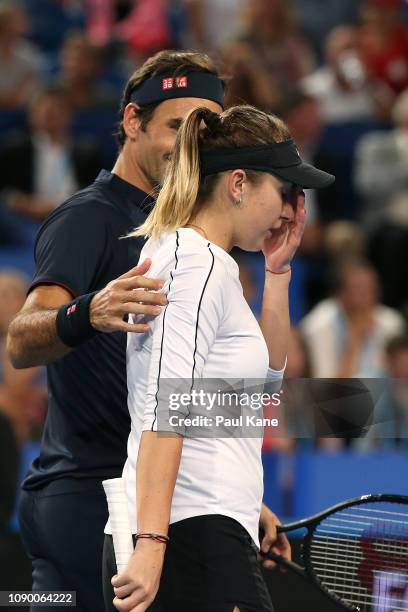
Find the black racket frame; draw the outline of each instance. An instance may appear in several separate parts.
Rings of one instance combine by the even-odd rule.
[[[395,494],[369,494],[347,500],[332,506],[325,510],[312,516],[302,520],[282,525],[277,528],[278,533],[285,533],[303,528],[307,528],[307,533],[303,538],[301,550],[301,558],[304,565],[303,567],[296,563],[285,559],[285,558],[271,551],[267,553],[261,553],[263,557],[277,562],[293,571],[303,578],[310,582],[322,593],[344,610],[350,610],[354,612],[359,612],[361,609],[357,606],[347,603],[338,596],[327,589],[316,574],[310,561],[310,549],[314,532],[319,523],[329,516],[341,510],[354,506],[377,502],[386,502],[408,504],[408,496]]]

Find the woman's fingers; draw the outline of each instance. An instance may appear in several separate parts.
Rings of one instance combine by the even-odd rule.
[[[115,574],[111,579],[111,583],[113,587],[120,587],[125,585],[128,584],[128,580],[127,576],[123,573],[119,574]]]
[[[118,587],[114,587],[114,592],[116,597],[119,598],[123,598],[127,597],[133,593],[134,587],[130,584],[126,584],[126,585]]]
[[[276,565],[277,565],[276,562],[272,561],[268,559],[262,561],[262,564],[265,569],[275,569]]]
[[[113,604],[119,612],[130,612],[141,605],[146,605],[146,606],[143,610],[147,608],[147,602],[145,595],[142,589],[138,589],[135,591],[133,590],[132,594],[124,599],[116,597],[113,600]]]
[[[288,242],[292,244],[297,247],[300,243],[303,235],[306,224],[306,209],[303,202],[303,205],[298,207],[296,214],[295,219],[290,230],[289,235]]]
[[[273,550],[284,557],[289,561],[291,560],[291,546],[286,534],[281,532],[282,533],[278,533],[277,541]]]

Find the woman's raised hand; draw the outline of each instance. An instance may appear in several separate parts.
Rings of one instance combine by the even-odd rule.
[[[271,230],[272,236],[265,240],[264,246],[262,250],[264,252],[266,268],[270,271],[277,274],[289,271],[291,262],[300,244],[305,227],[306,221],[305,196],[303,191],[300,191],[297,196],[295,208],[289,204],[285,204],[282,215],[283,219],[280,227]]]

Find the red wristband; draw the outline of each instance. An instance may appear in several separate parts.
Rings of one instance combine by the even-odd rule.
[[[266,267],[265,270],[266,272],[270,272],[272,274],[276,275],[280,275],[285,274],[291,271],[291,267],[289,267],[286,271],[280,272],[275,272]]]

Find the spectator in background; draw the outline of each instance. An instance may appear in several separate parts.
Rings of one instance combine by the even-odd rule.
[[[39,51],[24,38],[28,30],[27,17],[20,5],[10,2],[0,3],[0,107],[7,108],[20,108],[29,100],[39,82],[42,65],[42,57]]]
[[[362,261],[345,261],[339,265],[333,296],[317,304],[301,323],[301,329],[310,353],[313,377],[324,378],[378,377],[384,373],[383,353],[386,342],[404,329],[404,320],[398,312],[380,303],[380,288],[376,272],[369,264]]]
[[[288,346],[287,363],[285,371],[285,379],[308,378],[311,376],[311,366],[310,357],[307,345],[299,328],[292,327],[290,333]]]
[[[364,233],[356,223],[346,220],[333,221],[325,228],[324,242],[325,251],[333,268],[347,253],[347,258],[358,260],[364,258],[366,251],[366,239]]]
[[[326,41],[325,50],[325,56],[326,64],[304,79],[303,86],[305,91],[316,98],[320,103],[324,122],[328,124],[365,120],[374,118],[376,111],[376,106],[372,92],[368,84],[363,66],[359,58],[358,45],[358,31],[356,27],[338,26],[331,31]]]
[[[165,0],[114,0],[86,0],[86,27],[91,41],[99,46],[105,45],[113,41],[120,41],[126,44],[131,55],[137,59],[137,63],[141,63],[145,57],[152,53],[172,46],[172,34],[170,20],[171,1]]]
[[[387,344],[386,348],[387,370],[391,378],[401,379],[405,379],[405,383],[408,384],[408,332],[402,334],[391,339]],[[403,402],[405,408],[408,412],[408,396],[406,393]]]
[[[67,36],[60,51],[60,59],[61,69],[57,79],[58,83],[66,89],[72,109],[76,111],[116,110],[117,98],[114,90],[100,81],[102,69],[102,49],[93,44],[85,34],[77,32]]]
[[[282,415],[287,424],[287,428],[293,447],[301,445],[308,446],[314,441],[314,428],[313,413],[310,405],[305,405],[304,385],[307,384],[307,380],[311,375],[311,366],[310,357],[307,345],[303,336],[298,328],[292,328],[290,333],[288,347],[287,360],[287,364],[285,372],[285,379],[292,379],[285,388],[288,392],[283,400],[282,408]]]
[[[285,379],[290,379],[284,389],[285,393],[282,399],[282,416],[287,424],[288,433],[292,440],[292,448],[317,446],[323,449],[332,451],[343,448],[344,440],[333,436],[334,431],[329,426],[327,420],[323,417],[323,428],[322,424],[322,408],[324,409],[327,399],[327,392],[319,389],[320,385],[318,380],[312,380],[312,363],[307,343],[299,328],[292,328],[288,345],[287,366],[285,372]],[[323,380],[323,389],[326,384]]]
[[[127,17],[118,23],[117,29],[118,37],[122,40],[127,43],[130,53],[141,63],[151,54],[172,46],[171,34],[169,20],[169,14],[170,2],[167,0],[138,0],[138,2],[134,2],[132,9]]]
[[[58,52],[66,35],[75,30],[82,30],[84,26],[84,14],[87,0],[82,1],[78,0],[16,0],[16,3],[23,4],[30,21],[30,38],[44,53],[48,60],[53,61],[55,56]]]
[[[285,382],[279,406],[268,405],[264,411],[264,418],[277,418],[279,422],[279,429],[265,428],[263,450],[292,451],[299,447],[309,447],[314,445],[315,439],[315,419],[313,402],[309,401],[308,385],[311,374],[311,366],[310,357],[306,343],[299,329],[292,326],[290,333],[287,354],[287,363],[284,378]]]
[[[10,421],[16,439],[20,445],[30,439],[37,429],[41,429],[46,403],[46,392],[45,381],[41,377],[41,368],[32,368],[25,370],[14,370],[7,356],[5,348],[7,331],[9,323],[21,308],[24,303],[28,286],[27,280],[18,270],[0,270],[0,411],[4,413]]]
[[[347,25],[352,25],[357,23],[359,15],[360,0],[323,0],[293,0],[299,14],[303,31],[320,57],[323,55],[324,44],[329,33],[340,24]]]
[[[374,447],[391,448],[398,446],[408,450],[408,333],[406,332],[390,339],[385,346],[386,377],[376,385],[375,394],[377,398],[375,406],[375,415],[374,424],[370,429],[368,435],[355,445],[360,449],[366,450]]]
[[[40,434],[44,420],[46,407],[46,394],[45,381],[39,378],[39,368],[22,371],[17,371],[12,368],[5,352],[5,339],[9,323],[24,302],[28,285],[26,280],[18,270],[0,270],[0,489],[0,567],[2,568],[0,582],[1,587],[16,590],[26,589],[30,579],[30,565],[23,550],[19,536],[11,531],[12,521],[24,459],[22,448],[25,442]]]
[[[187,31],[185,37],[185,44],[187,48],[196,48],[206,50],[211,49],[217,52],[234,36],[239,29],[240,25],[240,15],[242,14],[244,6],[244,0],[184,0],[184,5],[187,22]]]
[[[406,264],[408,251],[408,191],[396,198],[386,210],[383,218],[377,225],[370,238],[368,249],[368,254],[378,273],[382,282],[384,301],[387,305],[400,309],[408,316],[408,268]]]
[[[396,198],[405,197],[407,203],[408,193],[408,89],[398,97],[392,111],[392,117],[395,127],[392,131],[384,132],[372,132],[362,137],[356,149],[355,162],[355,184],[362,200],[361,219],[366,229],[370,231],[383,220],[386,210]]]
[[[31,102],[29,112],[29,131],[10,136],[3,144],[0,154],[0,189],[7,206],[16,212],[37,219],[43,219],[61,202],[79,188],[86,186],[95,178],[101,167],[100,157],[96,145],[78,138],[72,140],[70,136],[71,110],[68,98],[64,90],[58,87],[51,87],[41,91]]]
[[[333,286],[331,280],[332,274],[339,264],[346,256],[348,260],[359,261],[367,258],[367,242],[365,234],[358,224],[352,221],[346,220],[339,220],[328,223],[324,228],[323,241],[323,249],[325,266],[325,277],[324,281],[325,287],[324,297],[332,290]]]
[[[362,7],[362,24],[359,30],[359,45],[364,66],[370,78],[381,82],[389,88],[390,94],[398,94],[408,87],[408,29],[403,23],[402,16],[403,0],[365,0]]]
[[[366,258],[366,241],[364,233],[356,223],[346,220],[328,222],[328,224],[319,224],[320,238],[320,249],[312,261],[315,265],[309,272],[308,282],[307,286],[308,290],[308,301],[309,309],[325,298],[332,289],[332,272],[337,266],[340,261],[347,255],[347,259],[360,260]]]
[[[27,282],[23,275],[17,271],[9,270],[0,270],[0,356],[0,379],[3,375],[4,359],[4,349],[8,326],[14,316],[21,308],[25,300],[26,291],[28,287]]]
[[[223,57],[229,73],[234,77],[228,90],[229,102],[238,103],[247,102],[268,111],[275,111],[281,103],[281,88],[296,83],[312,71],[313,61],[310,48],[299,31],[293,8],[289,0],[254,0],[246,5],[243,31],[224,50]]]
[[[133,0],[85,0],[86,12],[86,29],[90,39],[93,43],[99,46],[104,46],[110,43],[115,33],[115,27],[120,21],[128,16],[132,9],[134,4]]]
[[[390,393],[391,405],[393,413],[393,430],[392,435],[395,436],[397,444],[408,449],[408,332],[396,337],[389,341],[386,347],[386,359],[388,375],[390,379]]]
[[[18,485],[20,457],[18,445],[11,423],[7,415],[3,413],[0,404],[0,484],[2,493],[0,499],[0,562],[2,568],[6,568],[9,561],[9,551],[4,549],[4,538],[6,538],[9,531],[10,520],[13,515]],[[4,576],[2,571],[2,584],[8,586],[7,582],[4,582]]]

